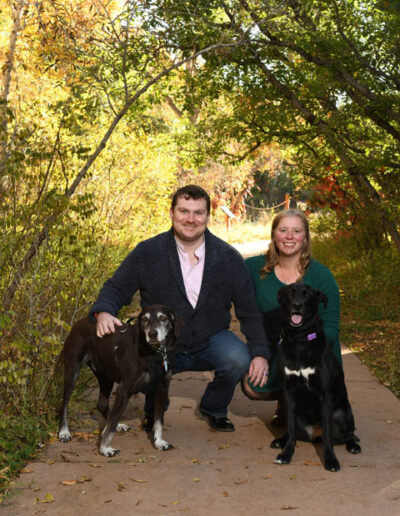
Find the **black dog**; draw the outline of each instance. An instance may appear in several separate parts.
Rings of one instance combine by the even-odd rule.
[[[355,454],[362,451],[357,443],[358,439],[354,434],[354,418],[347,394],[344,378],[344,373],[327,342],[318,313],[318,305],[321,301],[327,306],[327,296],[320,291],[301,283],[295,283],[279,289],[278,301],[281,306],[281,323],[282,329],[279,353],[284,380],[284,392],[287,408],[287,434],[271,443],[272,448],[284,448],[275,460],[275,464],[290,464],[295,449],[296,439],[315,442],[319,440],[314,432],[319,426],[322,430],[325,469],[336,472],[341,469],[333,448],[334,444],[345,444],[348,451]]]
[[[133,327],[127,324],[116,328],[115,334],[107,335],[102,338],[96,337],[96,326],[86,318],[79,320],[73,327],[65,342],[62,355],[64,362],[64,394],[60,414],[59,439],[65,443],[71,439],[67,418],[68,403],[81,368],[85,363],[90,367],[98,380],[100,391],[97,408],[106,420],[99,449],[100,453],[106,456],[113,456],[120,451],[110,447],[115,431],[127,431],[130,427],[118,423],[129,400],[133,394],[150,388],[155,390],[154,437],[154,446],[160,450],[169,450],[172,446],[162,438],[164,410],[167,404],[175,341],[179,332],[180,318],[168,307],[161,305],[153,305],[142,310]],[[115,381],[118,385],[115,401],[111,411],[109,409],[109,399]]]

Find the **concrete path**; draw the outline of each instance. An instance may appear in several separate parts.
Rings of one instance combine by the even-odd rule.
[[[98,454],[96,446],[96,425],[95,410],[87,410],[78,415],[73,430],[78,430],[72,442],[65,445],[55,440],[46,446],[34,462],[28,464],[14,486],[14,493],[0,504],[0,515],[25,516],[38,514],[71,516],[120,514],[151,515],[187,514],[192,515],[279,515],[288,511],[294,515],[400,516],[400,401],[386,388],[377,381],[352,353],[344,349],[344,362],[347,384],[362,448],[362,455],[350,455],[342,445],[335,448],[342,468],[338,473],[327,472],[321,465],[320,449],[308,443],[299,443],[291,465],[285,466],[272,464],[277,452],[269,447],[269,443],[280,432],[268,426],[275,409],[275,402],[249,401],[238,387],[229,414],[236,427],[234,433],[218,433],[210,430],[207,424],[196,412],[197,403],[212,374],[208,373],[184,373],[174,377],[171,386],[171,404],[166,416],[165,438],[176,447],[171,451],[161,452],[154,449],[148,435],[139,428],[143,396],[133,398],[126,412],[126,418],[132,429],[127,433],[116,436],[112,444],[122,451],[117,458],[106,458]],[[90,406],[94,408],[96,393],[91,392]],[[236,320],[233,329],[238,327]]]

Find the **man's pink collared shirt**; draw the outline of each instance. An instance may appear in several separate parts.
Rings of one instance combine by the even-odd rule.
[[[198,260],[195,265],[191,265],[189,255],[185,251],[182,245],[177,240],[177,249],[181,267],[185,288],[188,299],[193,307],[194,309],[198,300],[202,281],[205,259],[205,243],[203,239],[203,243],[196,249],[194,254]]]

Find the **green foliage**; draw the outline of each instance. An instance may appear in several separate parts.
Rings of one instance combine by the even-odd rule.
[[[327,234],[324,227],[324,234],[313,239],[313,253],[315,257],[330,267],[338,282],[341,294],[341,309],[342,313],[341,330],[341,337],[344,343],[357,353],[383,384],[390,388],[396,395],[400,397],[400,325],[398,308],[400,301],[400,277],[392,271],[398,271],[400,266],[399,257],[393,247],[388,245],[372,250],[363,250],[358,244],[354,234],[349,233],[345,234],[339,232]]]
[[[39,412],[27,407],[20,409],[20,413],[17,415],[0,410],[0,494],[6,488],[10,480],[18,473],[28,460],[33,459],[39,449],[39,445],[43,446],[49,436],[50,431],[54,430],[55,424],[54,420],[48,413],[48,407],[44,406]]]

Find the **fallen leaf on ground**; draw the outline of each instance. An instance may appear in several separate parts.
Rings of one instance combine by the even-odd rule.
[[[239,479],[235,481],[235,484],[239,485],[240,484],[245,484],[249,481],[246,479]]]
[[[228,492],[224,491],[222,494],[224,495],[222,496],[228,497],[229,496]]]
[[[101,466],[97,464],[93,463],[88,465],[95,468],[100,468]]]
[[[59,482],[61,485],[76,485],[77,481],[75,480],[67,480]]]
[[[265,479],[271,479],[272,478],[272,474],[269,474],[263,477]]]
[[[42,499],[37,498],[36,501],[36,503],[51,503],[55,501],[55,500],[54,496],[48,493],[45,496],[45,498],[41,500]]]
[[[283,506],[279,509],[284,510],[295,510],[299,508],[296,506]]]
[[[77,480],[78,483],[89,482],[87,481],[92,481],[92,478],[85,476],[84,476]]]
[[[117,488],[119,491],[123,491],[125,488],[126,490],[126,488],[123,482],[119,482],[117,486]]]
[[[26,467],[22,469],[19,471],[22,473],[30,473],[34,471],[32,468]]]
[[[316,462],[314,462],[310,460],[307,460],[303,462],[303,465],[310,466],[321,466],[321,464]]]
[[[200,478],[193,478],[193,482],[200,482]]]
[[[131,481],[139,483],[145,483],[149,481],[147,480],[142,479],[130,478],[130,479]]]
[[[289,480],[295,480],[297,478],[296,474],[292,474],[289,478]]]
[[[222,445],[218,446],[218,449],[226,449],[230,447],[230,443],[228,442]]]

